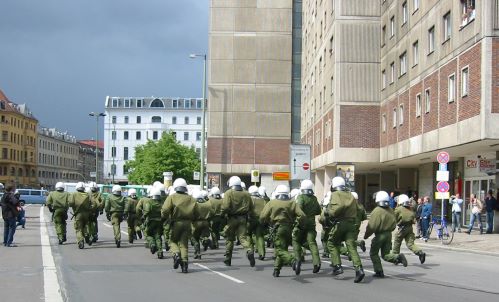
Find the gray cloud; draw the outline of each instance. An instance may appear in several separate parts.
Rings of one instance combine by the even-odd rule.
[[[1,0],[0,7],[2,14],[0,21],[0,87],[11,100],[20,103],[27,103],[42,124],[68,131],[80,138],[92,137],[95,130],[93,121],[86,115],[91,111],[102,111],[106,95],[133,96],[201,96],[202,63],[189,60],[188,55],[192,52],[207,52],[209,0],[134,0],[48,0],[40,1],[18,0]]]

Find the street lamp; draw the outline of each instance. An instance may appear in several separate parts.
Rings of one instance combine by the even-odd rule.
[[[206,68],[206,58],[207,58],[206,54],[191,54],[188,56],[192,59],[199,58],[203,58],[203,85],[202,118],[202,123],[201,144],[201,148],[200,157],[201,157],[200,186],[202,191],[204,188],[204,179],[205,179],[204,175],[205,170],[204,166],[205,152],[205,115],[206,107],[205,109],[206,91],[206,77],[207,73]]]
[[[92,112],[88,114],[90,115],[89,116],[95,117],[96,121],[96,130],[95,149],[95,158],[96,168],[95,170],[96,174],[95,178],[95,182],[98,183],[98,169],[99,171],[98,162],[98,143],[99,123],[99,117],[103,117],[107,115],[104,113],[98,113]]]

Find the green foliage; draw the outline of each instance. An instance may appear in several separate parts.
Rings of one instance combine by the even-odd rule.
[[[144,185],[151,184],[155,181],[162,181],[163,177],[162,173],[168,171],[173,172],[173,178],[184,178],[188,183],[192,183],[193,179],[193,171],[200,171],[200,161],[193,146],[187,147],[178,142],[171,133],[163,133],[161,139],[157,141],[150,140],[144,145],[139,146],[135,148],[135,159],[127,162],[127,166],[130,171],[128,177],[129,182]]]

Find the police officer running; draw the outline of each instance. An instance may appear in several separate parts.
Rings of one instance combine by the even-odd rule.
[[[194,259],[201,259],[201,243],[203,246],[205,252],[211,244],[210,235],[210,226],[208,222],[212,215],[213,211],[210,201],[206,201],[203,195],[203,191],[194,191],[193,196],[197,203],[197,217],[195,221],[193,221],[193,226],[192,241],[195,250],[194,255],[195,255]]]
[[[212,215],[210,219],[210,227],[212,242],[211,249],[218,249],[219,247],[220,234],[225,224],[224,219],[222,215],[222,204],[223,200],[220,194],[220,189],[217,187],[213,187],[210,191],[210,196],[209,200],[212,207]]]
[[[266,203],[264,199],[259,195],[258,191],[258,187],[253,185],[248,188],[248,191],[251,196],[254,206],[253,210],[253,214],[249,221],[248,226],[248,231],[249,239],[251,243],[251,247],[253,251],[257,251],[259,256],[259,260],[264,260],[265,256],[265,239],[264,237],[265,233],[265,229],[264,225],[260,223],[259,218],[262,211]]]
[[[146,240],[148,241],[151,253],[153,254],[157,253],[158,260],[163,258],[162,240],[163,225],[161,215],[162,204],[161,199],[161,191],[157,187],[153,187],[150,193],[152,197],[144,200],[143,205],[143,216],[145,220],[145,227],[147,231],[147,235]]]
[[[120,225],[122,221],[123,221],[125,217],[124,213],[126,200],[122,195],[122,188],[118,185],[114,185],[112,188],[112,194],[108,196],[105,206],[106,216],[108,220],[112,222],[114,233],[115,243],[117,248],[120,248],[121,244],[121,232]]]
[[[85,240],[90,246],[93,242],[89,240],[88,227],[89,220],[93,207],[90,197],[85,191],[85,186],[83,182],[78,182],[76,185],[76,191],[70,195],[69,201],[69,205],[73,211],[73,216],[71,219],[75,218],[74,228],[75,228],[78,245],[78,249],[83,249]]]
[[[68,218],[67,212],[69,207],[69,198],[70,194],[64,191],[64,184],[61,182],[57,182],[55,186],[56,191],[50,192],[47,198],[46,204],[49,210],[52,214],[53,220],[55,227],[58,239],[60,245],[67,241],[66,234],[66,221]]]
[[[136,208],[138,203],[138,199],[136,189],[131,188],[128,192],[128,197],[125,204],[125,214],[127,217],[128,233],[129,243],[133,243],[137,236],[141,238],[142,236],[140,229],[138,217],[136,213]]]

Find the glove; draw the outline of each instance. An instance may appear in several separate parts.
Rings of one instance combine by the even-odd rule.
[[[100,210],[99,213],[99,215],[102,215],[103,214],[103,210]]]
[[[123,220],[127,220],[128,218],[128,214],[123,214],[123,218],[122,216]]]
[[[108,221],[111,221],[111,214],[110,213],[106,213],[106,217]]]
[[[50,212],[53,213],[54,211],[53,207],[51,206],[53,205],[49,205],[47,206]]]

